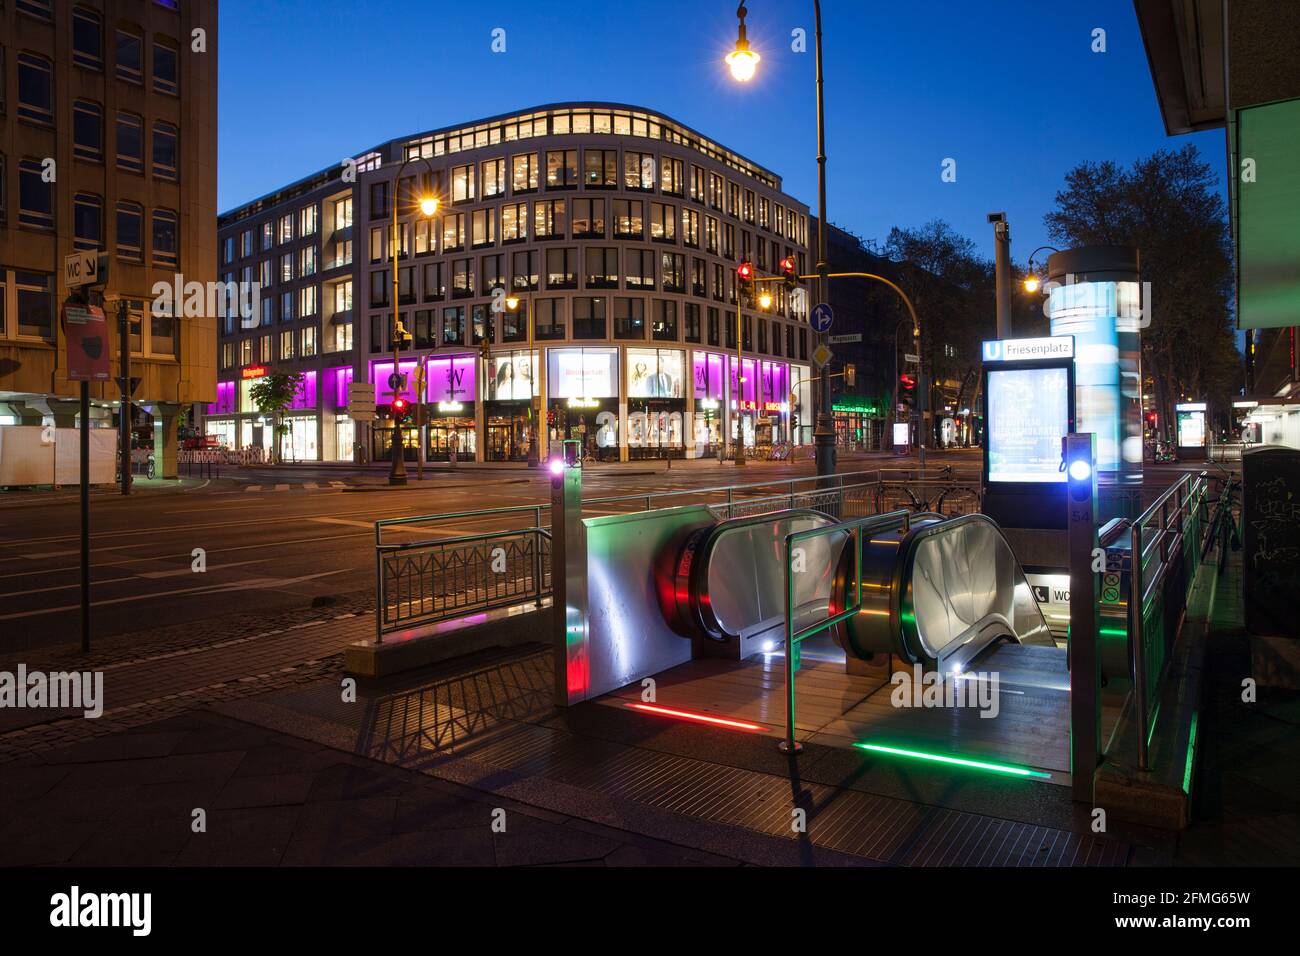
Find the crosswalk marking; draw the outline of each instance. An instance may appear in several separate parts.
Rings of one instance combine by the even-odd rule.
[[[283,491],[287,491],[289,488],[289,484],[276,484],[273,489],[278,492]]]
[[[261,485],[250,485],[245,487],[245,492],[253,492],[261,490]]]

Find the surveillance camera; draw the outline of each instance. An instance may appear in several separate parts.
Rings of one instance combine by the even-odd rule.
[[[987,222],[991,224],[1006,221],[1006,216],[1005,212],[996,212],[987,214]]]

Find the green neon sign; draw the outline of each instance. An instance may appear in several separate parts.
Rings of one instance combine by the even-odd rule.
[[[855,401],[850,399],[832,406],[833,412],[856,413],[869,414],[873,415],[878,413],[879,410],[877,405],[873,403],[865,401]]]

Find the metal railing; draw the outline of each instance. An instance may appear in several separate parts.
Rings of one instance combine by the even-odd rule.
[[[795,738],[796,708],[794,665],[800,643],[846,620],[859,612],[862,604],[862,536],[900,529],[905,533],[910,529],[912,514],[904,509],[881,514],[845,520],[831,525],[792,532],[786,535],[784,551],[785,615],[786,735],[779,748],[786,753],[797,753],[803,748]],[[794,583],[794,550],[799,543],[818,537],[845,532],[851,537],[853,558],[851,604],[849,587],[846,582],[843,608],[838,611],[829,603],[825,619],[795,631]]]
[[[382,643],[384,635],[405,628],[448,620],[528,601],[540,601],[551,592],[550,531],[542,522],[544,512],[549,518],[549,508],[539,505],[380,520],[375,523],[376,581],[376,643]],[[430,536],[447,533],[435,526],[456,520],[503,521],[514,526],[496,530],[469,532],[438,540]],[[421,535],[417,540],[391,541],[396,528]],[[532,519],[530,525],[520,526],[516,518],[526,515]]]
[[[1186,608],[1186,604],[1199,562],[1202,535],[1205,525],[1206,472],[1184,476],[1164,492],[1132,523],[1130,587],[1127,602],[1127,627],[1132,683],[1131,701],[1136,732],[1139,767],[1149,770],[1149,744],[1154,727],[1153,700],[1158,702],[1159,692]]]

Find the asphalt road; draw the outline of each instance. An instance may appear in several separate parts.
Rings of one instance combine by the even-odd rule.
[[[305,465],[228,470],[218,479],[144,483],[128,498],[103,489],[92,495],[92,638],[202,621],[219,628],[221,617],[281,613],[324,601],[363,597],[374,592],[373,523],[376,519],[536,504],[549,501],[549,479],[544,473],[519,470],[430,471],[403,489],[387,489],[381,472]],[[0,494],[0,654],[79,641],[79,512],[75,490]],[[782,479],[811,474],[812,464],[751,462],[740,472],[731,464],[702,463],[665,469],[664,462],[595,468],[584,477],[584,498],[642,494]],[[435,536],[506,527],[505,521],[462,520],[438,523]],[[841,461],[840,471],[908,465],[890,455]],[[979,452],[932,453],[931,462],[978,469]],[[1151,473],[1147,483],[1168,484],[1179,468],[1169,465]]]

